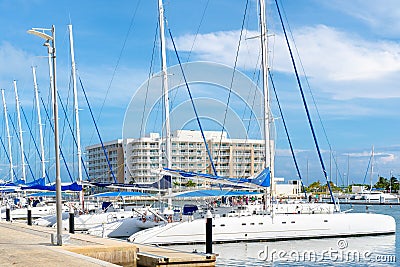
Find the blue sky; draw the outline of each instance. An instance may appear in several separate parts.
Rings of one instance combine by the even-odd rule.
[[[308,81],[308,86],[302,71],[302,80],[323,153],[328,173],[334,182],[346,181],[349,165],[349,182],[363,182],[372,146],[375,150],[374,181],[379,174],[387,178],[391,172],[395,175],[400,175],[398,131],[399,120],[400,74],[399,46],[400,20],[397,1],[347,1],[343,0],[321,1],[306,0],[296,1],[282,0],[282,4]],[[31,116],[33,92],[31,65],[37,66],[38,83],[42,95],[47,101],[49,85],[46,53],[42,40],[25,32],[32,27],[56,27],[57,63],[58,87],[65,102],[71,106],[71,93],[69,87],[69,57],[67,24],[73,24],[77,69],[86,89],[104,141],[121,138],[125,111],[135,93],[151,74],[157,73],[160,69],[159,41],[157,35],[155,53],[151,61],[157,27],[157,1],[12,1],[2,0],[0,4],[0,87],[5,89],[9,111],[15,118],[15,109],[12,81],[17,80],[21,103],[27,114]],[[233,67],[246,1],[241,0],[197,1],[170,1],[165,2],[165,14],[181,57],[183,61],[213,61]],[[270,65],[304,179],[309,182],[324,179],[318,162],[286,47],[283,42],[281,29],[274,2],[268,0],[268,20],[270,48]],[[237,66],[240,71],[251,76],[257,63],[258,53],[258,41],[254,38],[258,33],[256,1],[250,0],[248,6],[244,37],[241,44]],[[279,116],[276,109],[276,101],[272,99],[272,108],[277,120],[277,139],[276,176],[291,179],[296,176]],[[82,93],[79,98],[81,109],[82,147],[98,142]],[[177,61],[168,39],[167,62],[169,66],[176,65]],[[314,97],[330,146],[327,142],[310,95],[310,90]],[[34,154],[28,132],[24,134],[29,153]],[[328,155],[331,148],[338,166],[338,171]],[[72,143],[65,137],[65,151],[71,151]],[[1,173],[7,174],[6,160],[3,160]],[[46,149],[51,150],[50,144]]]

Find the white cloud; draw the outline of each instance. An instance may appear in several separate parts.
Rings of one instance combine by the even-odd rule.
[[[295,35],[296,41],[299,51],[307,72],[311,72],[312,78],[322,74],[325,79],[336,82],[349,81],[376,80],[394,72],[400,70],[400,63],[399,59],[400,45],[394,43],[384,42],[371,42],[334,29],[323,25],[319,25],[315,27],[309,27],[300,29]]]
[[[0,46],[0,61],[3,64],[0,64],[0,81],[2,85],[10,83],[11,84],[13,79],[18,79],[24,72],[28,73],[24,77],[28,76],[31,72],[30,71],[31,62],[30,58],[33,58],[28,53],[22,50],[15,47],[11,44],[7,42],[3,42]]]
[[[396,0],[386,0],[378,2],[373,0],[354,0],[350,1],[344,0],[334,0],[332,1],[326,1],[324,4],[328,5],[332,8],[339,10],[342,12],[359,19],[368,25],[375,30],[376,34],[383,35],[388,35],[396,37],[400,34],[400,9],[398,8],[399,2]]]
[[[240,31],[222,31],[216,32],[196,35],[188,34],[175,38],[175,42],[179,51],[192,52],[193,56],[190,58],[197,60],[211,61],[233,66],[235,62],[235,58],[239,40]],[[242,67],[242,68],[246,66],[255,68],[258,57],[259,45],[259,41],[257,38],[253,39],[245,39],[256,36],[260,33],[252,31],[244,31],[242,39],[242,45],[240,49],[238,65]],[[170,45],[169,49],[173,49]]]
[[[8,42],[3,42],[0,46],[0,78],[0,87],[6,89],[7,103],[13,101],[14,97],[12,82],[15,78],[17,82],[19,93],[23,106],[31,105],[33,94],[33,82],[31,66],[36,66],[37,81],[42,97],[46,100],[49,87],[48,80],[48,62],[45,58],[32,55],[25,51],[17,48]],[[78,73],[80,73],[91,104],[95,105],[99,105],[106,99],[108,107],[113,103],[116,105],[127,105],[134,92],[146,78],[146,74],[141,70],[120,66],[117,71],[107,96],[107,91],[114,70],[106,66],[94,66],[96,67],[80,66],[78,62]],[[60,63],[57,67],[57,83],[61,96],[68,94],[68,86],[70,86],[70,71],[68,65],[64,65]],[[83,95],[78,80],[78,92]],[[86,106],[83,97],[80,101],[82,106]]]
[[[146,74],[141,70],[131,68],[123,67],[122,66],[118,68],[110,86],[110,82],[112,78],[112,74],[114,70],[106,66],[88,67],[81,67],[80,75],[86,92],[87,92],[90,102],[96,105],[101,105],[106,100],[106,106],[110,107],[114,105],[120,106],[123,105],[128,105],[129,102],[134,93],[146,79]],[[80,88],[79,83],[77,88]]]
[[[400,45],[394,42],[384,41],[369,41],[357,36],[322,25],[307,27],[296,30],[294,36],[299,53],[307,75],[314,90],[317,89],[329,94],[334,98],[339,99],[366,98],[383,98],[400,97],[400,90],[398,90],[400,66]],[[234,62],[239,35],[239,31],[229,31],[204,34],[198,35],[192,49],[194,35],[184,35],[176,39],[177,47],[182,51],[191,51],[195,54],[194,58],[200,60],[211,60],[233,66]],[[273,70],[293,73],[293,70],[283,36],[275,35],[270,41],[270,50],[273,49],[270,58]],[[252,69],[256,67],[258,60],[259,42],[257,38],[244,40],[239,55],[238,65],[242,68]],[[247,31],[245,37],[256,36],[258,33]]]

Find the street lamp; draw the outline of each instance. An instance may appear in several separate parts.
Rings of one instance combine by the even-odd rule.
[[[56,59],[55,36],[55,27],[53,24],[51,29],[37,28],[33,28],[27,31],[29,33],[37,36],[45,40],[44,46],[47,46],[48,50],[49,57],[51,57],[53,73],[52,82],[52,99],[53,103],[54,125],[54,140],[56,167],[56,207],[57,229],[57,245],[62,246],[62,208],[61,185],[60,168],[59,147],[58,124],[58,112],[57,97],[56,74]],[[51,32],[51,35],[48,34],[44,32]],[[51,46],[49,45],[51,40]]]

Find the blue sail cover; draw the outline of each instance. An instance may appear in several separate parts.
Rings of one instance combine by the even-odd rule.
[[[232,184],[233,185],[246,185],[244,184],[264,187],[269,187],[270,185],[270,172],[269,168],[265,168],[258,176],[252,179],[250,178],[230,178],[208,174],[191,172],[176,170],[165,168],[163,169],[167,171],[178,174],[179,175],[186,178],[195,177],[199,177],[216,181],[217,182],[228,182]]]
[[[25,190],[26,189],[31,189],[31,188],[31,187],[40,186],[45,186],[45,179],[43,178],[39,178],[41,179],[38,179],[34,181],[21,185],[21,189]],[[32,188],[33,189],[34,189],[36,188]]]
[[[25,184],[25,180],[21,179],[18,179],[18,180],[14,182],[9,181],[3,182],[5,183],[0,183],[0,186],[17,186]]]
[[[265,168],[256,178],[252,179],[251,178],[251,183],[253,183],[260,186],[265,187],[269,187],[270,185],[270,172],[269,168]]]
[[[36,179],[37,183],[32,183],[31,185],[27,186],[21,186],[21,189],[26,190],[33,190],[33,189],[37,190],[56,191],[56,187],[55,183],[54,185],[47,186],[49,185],[45,185],[44,178],[40,178],[42,179]],[[62,185],[61,188],[62,191],[82,191],[82,185],[80,185],[76,182],[73,183],[68,185]]]

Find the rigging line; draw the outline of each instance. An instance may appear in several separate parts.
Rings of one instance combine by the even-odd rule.
[[[39,149],[35,140],[30,126],[29,126],[27,117],[23,108],[21,104],[20,107],[20,108],[22,112],[23,116],[28,128],[30,135],[32,139],[38,155],[39,155],[40,158],[40,153]],[[45,176],[49,179],[47,172],[45,170]],[[42,178],[44,178],[43,176]]]
[[[66,120],[68,120],[67,116],[67,112],[64,112],[65,118],[63,121],[63,123],[61,135],[61,142],[63,143],[65,136],[65,130],[66,124]],[[68,88],[69,88],[66,101],[66,107],[68,107],[69,99],[70,99],[71,85],[71,79],[70,77],[69,82]],[[59,92],[57,92],[58,97],[61,101],[61,98]]]
[[[278,11],[286,41],[291,58],[293,67],[296,75],[297,82],[299,87],[303,102],[303,105],[305,109],[307,116],[309,124],[313,137],[316,148],[322,169],[323,173],[325,177],[332,201],[335,207],[336,207],[336,202],[334,197],[332,191],[325,167],[320,149],[318,143],[313,125],[311,119],[310,115],[304,94],[297,69],[289,42],[286,32],[286,30],[283,22],[282,17],[277,0],[275,0],[276,6]]]
[[[67,96],[66,103],[64,106],[62,103],[62,107],[64,115],[63,125],[62,138],[62,142],[64,139],[66,134],[65,131],[66,124],[67,124],[73,138],[74,139],[75,137],[72,128],[70,120],[68,117],[68,111],[69,103],[71,95],[70,93],[72,92],[71,86],[72,82],[72,71],[71,69],[71,73],[69,76],[68,91]],[[73,163],[71,169],[72,167],[72,173],[75,173],[75,162],[76,164],[75,157],[75,147],[77,147],[77,142],[75,142],[75,146],[72,146],[72,161]],[[61,96],[58,90],[57,92],[57,96],[61,103],[62,101]],[[72,116],[73,118],[73,123],[75,122],[74,120],[74,116]]]
[[[278,96],[274,82],[272,76],[271,72],[268,71],[269,76],[277,103],[280,114],[286,134],[287,138],[290,148],[292,156],[295,166],[297,173],[301,183],[302,188],[304,192],[305,197],[307,200],[307,196],[303,181],[299,168],[295,155],[291,140],[289,134],[285,119],[283,115],[283,114]]]
[[[152,51],[151,60],[148,77],[146,89],[145,99],[144,102],[142,115],[141,124],[139,135],[139,139],[142,136],[144,136],[143,129],[144,123],[145,111],[146,109],[148,96],[150,81],[152,74],[153,65],[155,52],[156,44],[156,40],[158,33],[158,24],[157,22],[155,37],[154,35],[153,47]]]
[[[168,27],[168,30],[174,49],[181,70],[189,96],[191,100],[191,102],[198,124],[199,127],[202,135],[203,141],[205,145],[214,174],[217,176],[217,172],[215,166],[213,162],[213,159],[209,149],[208,146],[201,124],[192,96],[189,86],[187,82],[186,76],[183,69],[179,55],[177,51],[175,43],[170,29]]]
[[[31,118],[30,124],[32,127],[34,118],[35,104],[35,98],[32,98],[32,106],[33,108],[31,110],[31,114],[30,118]],[[37,128],[39,127],[35,127],[34,130],[35,131],[31,134],[35,134],[33,135],[37,136]],[[36,169],[36,165],[38,164],[35,164],[35,171]],[[40,153],[38,154],[39,156],[40,159]],[[36,144],[35,145],[36,147]]]
[[[284,16],[286,20],[286,22],[288,26],[288,30],[290,34],[292,42],[293,42],[294,46],[302,71],[304,75],[304,78],[306,82],[311,98],[315,108],[317,116],[321,125],[321,127],[327,143],[329,147],[330,151],[333,151],[332,147],[328,138],[326,130],[317,105],[316,102],[314,95],[311,89],[311,87],[309,83],[308,77],[306,74],[305,69],[298,51],[297,47],[292,31],[288,22],[286,14],[282,4],[281,4]],[[342,184],[344,184],[344,178],[343,178],[335,156],[333,155],[332,154],[336,169],[339,173],[340,181],[341,179]]]
[[[192,45],[188,53],[188,58],[187,56],[186,62],[189,62],[189,60],[192,54],[193,49],[200,31],[201,25],[202,27],[203,22],[209,3],[210,0],[207,0],[207,2],[205,6],[201,17],[200,22],[198,26],[193,40]],[[171,109],[173,109],[173,103],[174,103],[177,96],[178,90],[178,88],[177,88],[174,93],[174,95],[171,99]]]
[[[254,82],[256,75],[257,77],[256,85],[254,88],[254,93],[252,98],[252,102],[250,106],[253,108],[254,107],[257,94],[258,88],[257,86],[260,78],[260,72],[255,69],[254,70],[252,79]],[[252,109],[250,109],[249,112],[250,113],[249,116],[246,129],[246,135],[245,144],[247,144],[249,138],[250,126],[251,126],[254,113],[253,114]],[[245,107],[241,118],[243,122],[245,120],[246,110],[248,109],[248,105],[245,105]],[[251,93],[250,89],[247,97],[247,101],[250,101]],[[258,66],[258,65],[260,58],[260,54],[258,57],[256,66]],[[244,176],[243,174],[245,174],[245,170],[243,170],[241,175]]]
[[[10,163],[12,164],[9,156],[3,141],[1,137],[0,138],[0,139],[2,146],[4,150],[4,152],[9,162]],[[17,180],[18,182],[18,179],[15,172],[14,168],[12,168],[12,172],[16,182]]]
[[[220,153],[221,148],[222,144],[223,131],[225,127],[227,117],[228,107],[229,109],[230,100],[232,93],[232,89],[236,71],[240,48],[241,43],[243,34],[244,26],[246,18],[247,10],[249,1],[247,0],[246,3],[243,17],[242,21],[241,28],[238,45],[237,46],[236,54],[235,59],[234,66],[230,83],[228,97],[224,114],[224,118],[221,131],[217,156],[216,165],[218,162],[218,156]]]
[[[252,99],[251,107],[254,108],[256,98],[258,89],[258,86],[260,78],[260,73],[261,72],[257,71],[257,67],[260,61],[260,55],[259,53],[257,60],[256,67],[254,70],[252,77],[252,81],[253,81],[256,80],[256,84],[255,82],[256,86],[254,88],[254,93]],[[246,139],[247,140],[249,134],[251,121],[253,116],[253,113],[251,109],[249,112],[250,113],[249,117],[246,132],[247,132]],[[245,118],[246,109],[247,111],[248,106],[246,105],[241,119],[242,119],[243,122]],[[250,101],[251,93],[250,89],[247,98],[247,100]],[[256,75],[257,77],[257,81],[256,79]]]
[[[32,176],[32,178],[33,178],[35,182],[36,180],[32,170],[27,157],[25,151],[23,153],[24,158],[26,162],[25,166],[26,165],[28,165],[28,167],[29,171]],[[9,116],[10,121],[13,129],[14,129],[15,134],[19,141],[19,135],[16,128],[14,123],[10,115],[11,114],[8,114]],[[18,143],[21,149],[21,145],[22,145],[20,141]],[[24,167],[23,165],[22,167]]]
[[[69,127],[69,129],[71,133],[75,146],[73,148],[77,147],[78,146],[77,141],[74,134],[73,127],[72,127],[70,122],[67,116],[67,110],[66,110],[61,98],[61,97],[58,91],[57,90],[57,95],[59,100],[64,114],[66,119],[66,121]],[[81,158],[81,162],[84,168],[87,175],[88,177],[88,175],[84,161],[82,157]]]
[[[61,143],[58,148],[60,153],[60,155],[66,168],[68,175],[71,181],[72,183],[73,181],[73,179],[69,169],[68,165],[64,156],[64,154],[61,147]],[[45,106],[45,105],[44,101],[42,97],[40,97],[42,105],[43,105],[44,109],[47,119],[48,120],[52,130],[53,135],[54,133],[54,127],[52,123],[48,112]],[[54,97],[56,97],[55,95]]]
[[[210,0],[208,0],[206,4],[201,17],[200,22],[197,28],[195,36],[193,40],[192,45],[189,51],[188,56],[186,60],[186,62],[188,62],[190,58],[192,52],[197,38],[200,31],[201,26],[203,23],[203,22],[208,5]]]
[[[246,143],[247,141],[247,137],[250,130],[251,121],[253,116],[253,112],[250,111],[250,114],[248,122],[246,132],[247,132],[246,139]],[[252,102],[252,106],[253,108],[255,103],[257,92],[257,86],[254,91],[254,93]],[[258,73],[257,78],[257,85],[260,79],[260,72],[257,72]],[[254,76],[256,73],[256,72],[254,72]],[[244,119],[244,115],[243,117],[242,121]]]
[[[372,154],[371,154],[369,159],[366,171],[363,182],[364,185],[365,183],[365,181],[367,177],[370,166],[373,156]]]
[[[113,71],[112,76],[107,89],[106,94],[103,101],[102,105],[101,105],[99,113],[97,117],[97,120],[100,120],[105,103],[108,96],[114,79],[116,74],[117,69],[119,65],[123,53],[125,49],[128,38],[134,23],[134,19],[136,18],[136,14],[141,1],[139,0],[137,4],[131,19],[129,27],[127,32],[121,49],[118,57],[116,65]],[[94,133],[93,131],[91,138],[90,139],[90,143],[93,138]]]
[[[52,129],[52,123],[51,125],[52,120],[51,120],[49,115],[47,115],[47,119],[48,120],[44,120],[44,129],[43,136],[47,137],[47,143],[50,144],[54,141],[51,137],[52,137],[52,133],[54,133],[54,129]],[[52,85],[50,84],[48,88],[47,99],[47,106],[45,105],[44,100],[40,97],[41,98],[41,102],[45,110],[50,110],[51,113],[52,111],[52,107],[51,103],[53,102],[52,93],[53,95]],[[46,149],[46,151],[45,151],[47,154],[46,158],[49,159],[49,165],[48,163],[47,170],[49,171],[52,169],[55,164],[55,162],[51,163],[50,159],[52,159],[52,154],[54,153],[54,149]],[[52,77],[50,77],[50,82],[52,81]],[[47,121],[48,121],[50,125],[47,124]]]
[[[79,76],[79,81],[87,103],[90,113],[96,129],[98,137],[101,143],[106,160],[112,176],[115,183],[117,183],[117,180],[115,176],[110,162],[108,157],[106,148],[105,147],[102,139],[98,128],[89,102],[87,97],[86,92],[83,86],[83,84],[80,77]]]

